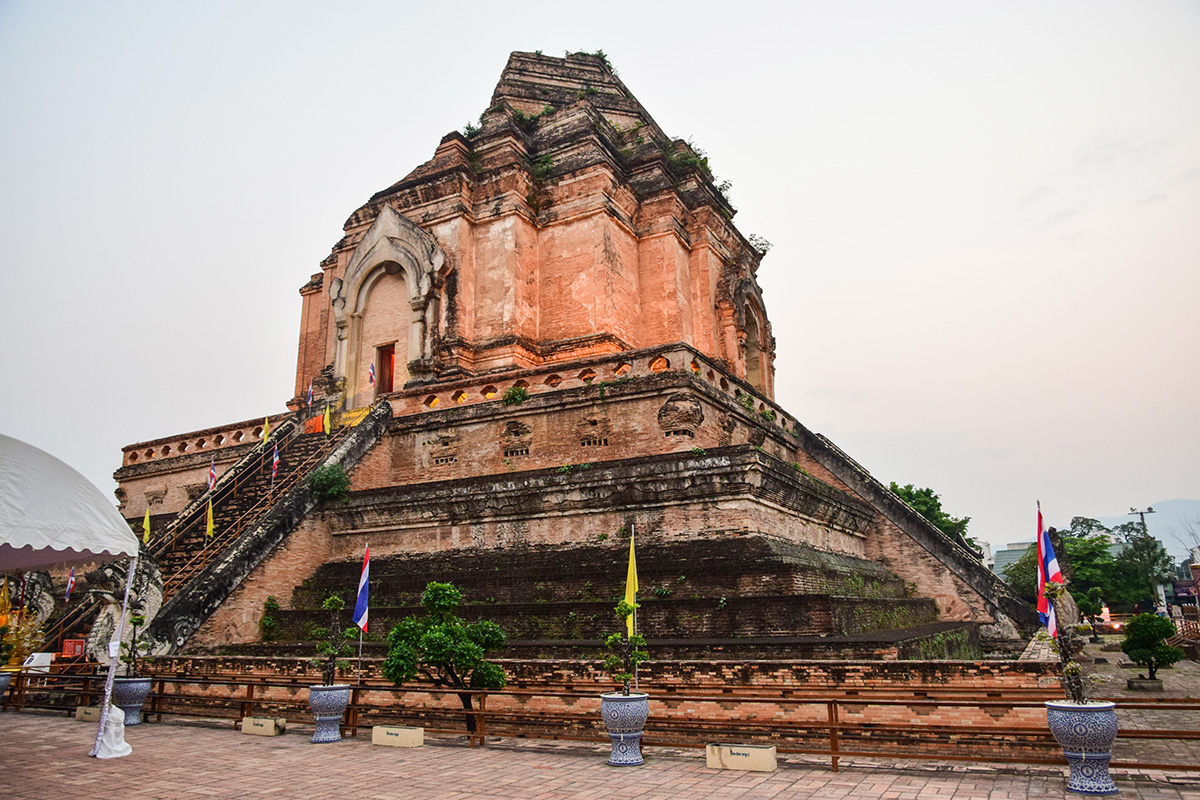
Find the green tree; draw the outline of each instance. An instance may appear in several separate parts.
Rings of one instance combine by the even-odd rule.
[[[1114,577],[1114,588],[1115,602],[1132,605],[1153,604],[1156,598],[1156,585],[1172,581],[1175,569],[1174,562],[1161,543],[1145,534],[1139,523],[1131,522],[1114,528],[1114,532],[1122,535],[1125,547],[1116,559],[1116,571]]]
[[[1021,557],[1007,567],[1002,576],[1017,596],[1032,604],[1036,604],[1038,591],[1037,582],[1037,555],[1035,546],[1031,544]]]
[[[1103,597],[1103,590],[1099,587],[1094,587],[1086,592],[1072,592],[1072,596],[1076,603],[1081,615],[1092,627],[1092,642],[1100,642],[1097,632],[1097,626],[1101,618],[1104,604]]]
[[[907,503],[923,517],[952,538],[968,543],[972,548],[976,548],[974,540],[966,538],[966,531],[971,517],[956,518],[949,515],[943,510],[939,495],[929,488],[916,489],[912,483],[902,487],[893,481],[889,487],[891,491]]]
[[[1114,583],[1117,566],[1111,552],[1111,541],[1106,534],[1083,537],[1066,535],[1059,537],[1055,529],[1051,528],[1051,539],[1065,580],[1071,584],[1073,597],[1087,596],[1095,589],[1099,589],[1102,605],[1105,598],[1110,598],[1110,592]],[[1017,595],[1032,603],[1037,601],[1037,553],[1035,545],[1030,545],[1029,549],[1015,562],[1007,567],[1003,576]]]
[[[1129,621],[1125,629],[1125,635],[1121,647],[1134,663],[1147,669],[1149,679],[1154,680],[1158,669],[1172,665],[1183,658],[1185,654],[1183,650],[1166,644],[1164,640],[1176,634],[1175,624],[1168,619],[1152,614],[1140,614]]]
[[[1067,537],[1085,538],[1095,536],[1099,534],[1109,534],[1111,530],[1095,519],[1077,516],[1071,519],[1070,528],[1059,532],[1062,536]]]
[[[388,636],[390,650],[382,668],[383,676],[398,685],[421,676],[435,686],[462,690],[492,688],[503,688],[507,682],[502,666],[484,659],[488,652],[502,648],[506,642],[506,634],[496,623],[486,620],[467,623],[455,614],[462,600],[462,591],[452,583],[429,582],[422,596],[423,617],[408,616],[392,628]],[[468,690],[457,694],[466,712],[473,711],[472,696]],[[468,732],[477,730],[474,714],[468,713],[466,719]]]

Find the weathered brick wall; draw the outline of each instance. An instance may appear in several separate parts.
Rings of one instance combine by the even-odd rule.
[[[649,638],[695,639],[764,636],[812,636],[856,634],[871,631],[913,627],[934,621],[937,612],[929,600],[892,598],[888,599],[836,598],[818,595],[798,597],[743,597],[688,599],[643,599],[638,614],[638,630]],[[612,600],[595,601],[486,603],[461,607],[460,614],[466,620],[488,619],[498,623],[513,640],[600,640],[615,628]],[[280,613],[281,639],[309,639],[312,627],[327,624],[327,616],[316,609]],[[385,632],[407,615],[421,615],[419,606],[394,606],[384,601],[371,608],[377,632]]]
[[[259,640],[258,624],[263,614],[263,604],[269,596],[274,596],[284,609],[291,605],[291,589],[301,584],[331,557],[331,538],[322,518],[310,516],[291,534],[269,559],[258,566],[193,635],[187,644],[189,648],[216,647]]]
[[[214,464],[218,476],[248,453],[251,447],[262,440],[264,418],[255,419],[133,444],[123,447],[122,467],[113,474],[118,484],[119,511],[128,519],[140,521],[148,507],[152,516],[180,513],[195,496],[206,488],[210,465]],[[270,416],[271,428],[278,427],[287,417],[284,413]]]

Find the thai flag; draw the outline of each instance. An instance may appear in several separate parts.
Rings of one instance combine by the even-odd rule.
[[[376,381],[375,372],[375,366],[372,362],[369,366],[368,376],[370,385],[375,385]]]
[[[1057,627],[1056,616],[1053,604],[1045,593],[1046,582],[1063,583],[1063,578],[1048,532],[1044,530],[1042,516],[1039,502],[1038,511],[1037,561],[1038,575],[1038,596],[1037,607],[1040,620],[1052,637],[1057,637]]]
[[[307,393],[306,405],[311,406],[313,399],[313,383],[311,378]]]
[[[368,630],[369,590],[369,544],[365,548],[364,559],[359,584],[356,604],[352,621],[364,632]]]
[[[215,464],[215,459],[210,462],[210,469],[208,477],[208,490],[211,491],[214,486],[216,481]]]
[[[70,597],[75,585],[75,580],[74,569],[72,566],[67,580],[65,593],[64,604],[69,603]]]
[[[280,460],[278,449],[278,443],[276,443],[274,447],[274,451],[272,463],[272,482],[276,478]]]

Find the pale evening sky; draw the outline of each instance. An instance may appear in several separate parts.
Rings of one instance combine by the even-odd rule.
[[[108,493],[125,444],[281,411],[292,392],[301,286],[334,244],[349,213],[431,156],[441,136],[483,112],[510,50],[603,50],[664,131],[704,147],[719,178],[732,180],[738,226],[775,244],[759,272],[777,341],[777,400],[811,429],[825,434],[881,479],[934,487],[950,514],[972,516],[971,533],[994,544],[1032,538],[1037,498],[1051,524],[1066,525],[1072,515],[1113,516],[1170,498],[1200,498],[1200,2],[871,2],[566,4],[560,3],[39,3],[0,1],[0,235],[3,288],[0,430],[65,459]]]

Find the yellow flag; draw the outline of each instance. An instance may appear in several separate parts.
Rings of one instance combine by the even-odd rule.
[[[269,417],[264,417],[264,421],[262,441],[265,445],[269,438]]]
[[[149,508],[147,508],[145,514],[143,522],[143,541],[145,544],[149,544],[151,531],[150,516]]]
[[[207,512],[206,533],[207,538],[212,538],[214,534],[214,525],[212,505],[211,498],[208,502]]]
[[[330,410],[327,404],[324,411],[323,422],[324,433],[329,434],[332,428]]]
[[[631,529],[631,538],[625,597],[625,601],[631,605],[635,605],[638,588],[638,583],[635,551],[634,534]],[[634,631],[634,614],[631,614],[626,620],[628,635],[632,636]]]

